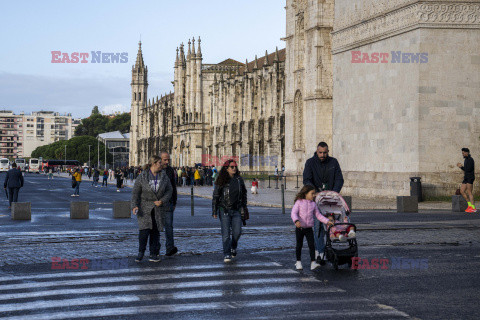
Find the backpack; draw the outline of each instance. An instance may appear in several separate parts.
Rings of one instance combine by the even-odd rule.
[[[74,175],[72,175],[72,188],[75,188],[77,184],[77,183],[76,179]]]

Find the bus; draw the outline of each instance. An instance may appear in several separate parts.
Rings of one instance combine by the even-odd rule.
[[[17,168],[22,171],[25,171],[26,163],[25,159],[21,158],[17,158],[16,160],[15,158],[15,163],[17,164]]]
[[[37,158],[31,158],[29,161],[29,172],[34,172],[39,173],[39,159]]]
[[[57,170],[62,167],[66,169],[70,169],[74,167],[80,166],[80,162],[77,160],[61,160],[53,159],[45,160],[44,158],[42,165],[43,170],[44,172],[48,169],[50,170],[54,168]]]
[[[8,158],[0,158],[0,172],[7,172],[10,168],[10,163]]]

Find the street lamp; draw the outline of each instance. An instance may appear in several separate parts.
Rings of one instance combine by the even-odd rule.
[[[99,163],[100,165],[99,158],[99,141],[97,138],[97,169],[100,170],[100,166]]]
[[[88,167],[90,168],[91,167],[90,156],[90,149],[92,145],[88,145],[89,149],[89,158]]]
[[[118,148],[122,148],[122,146],[116,146],[111,148],[109,148],[113,150],[113,154],[112,157],[113,155],[112,165],[113,169],[112,167],[113,172],[115,169],[115,149]]]

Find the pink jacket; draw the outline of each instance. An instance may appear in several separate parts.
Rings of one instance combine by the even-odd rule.
[[[296,201],[292,209],[291,213],[291,217],[293,222],[300,221],[302,228],[310,228],[314,226],[314,214],[318,220],[324,224],[326,224],[329,222],[328,218],[324,217],[319,211],[317,207],[315,202],[304,199],[301,199]]]

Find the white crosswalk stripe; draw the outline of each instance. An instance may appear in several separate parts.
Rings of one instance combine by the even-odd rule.
[[[221,319],[226,315],[221,312],[234,312],[236,318],[268,318],[268,314],[261,315],[264,309],[273,308],[280,311],[274,318],[285,319],[301,316],[323,318],[338,318],[338,310],[342,310],[342,315],[349,314],[354,318],[360,317],[405,318],[407,314],[387,306],[382,307],[370,299],[349,295],[343,290],[334,286],[327,285],[311,276],[302,274],[273,262],[256,262],[254,263],[239,263],[226,266],[221,263],[150,268],[131,268],[112,270],[65,272],[43,274],[2,276],[0,280],[0,314],[7,319],[60,319],[104,317],[111,318],[150,318],[156,314],[172,313],[179,317],[192,318],[192,314],[209,312],[217,310],[212,319]],[[290,306],[303,306],[295,311],[290,310]]]

